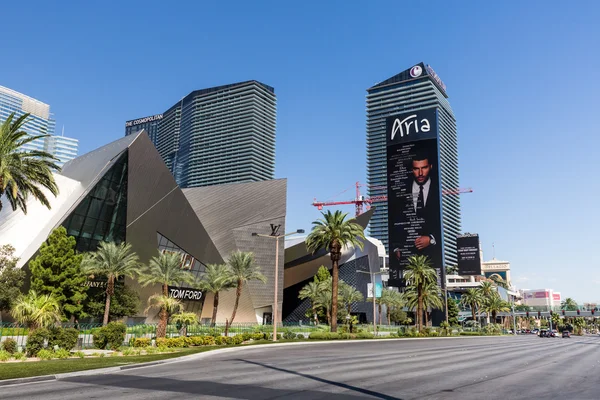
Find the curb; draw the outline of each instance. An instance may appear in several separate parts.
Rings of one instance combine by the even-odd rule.
[[[381,342],[382,339],[352,339],[348,340],[326,340],[310,342],[294,342],[265,344],[249,345],[226,348],[216,349],[195,354],[187,355],[164,360],[152,361],[144,363],[139,363],[117,367],[112,367],[93,369],[53,375],[48,375],[32,377],[0,380],[0,386],[4,386],[60,380],[74,377],[98,375],[140,368],[150,367],[158,365],[202,359],[210,356],[250,349],[256,349],[276,347],[299,346],[308,344],[311,345],[320,345],[342,343],[371,342]],[[488,338],[493,336],[459,336],[455,337],[435,337],[413,338],[394,338],[384,339],[384,341],[403,341],[426,340],[460,339],[469,338]]]

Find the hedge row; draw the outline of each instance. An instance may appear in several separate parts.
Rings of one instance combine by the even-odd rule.
[[[351,333],[324,332],[314,332],[309,335],[309,339],[314,340],[330,340],[353,339],[373,339],[374,335],[369,332],[360,332],[355,334]]]

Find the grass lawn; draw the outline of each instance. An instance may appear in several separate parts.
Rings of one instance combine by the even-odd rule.
[[[22,362],[0,363],[0,380],[18,378],[47,375],[101,368],[121,366],[140,363],[168,359],[232,346],[220,346],[218,347],[196,347],[186,348],[176,352],[171,353],[134,356],[99,357],[78,359],[74,359],[53,360],[33,362]]]

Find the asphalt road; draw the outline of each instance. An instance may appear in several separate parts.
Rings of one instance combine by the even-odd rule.
[[[343,343],[333,342],[281,347],[263,347],[213,355],[206,354],[203,358],[100,375],[72,377],[54,381],[0,387],[0,399],[42,399],[46,400],[97,399],[322,399],[574,399],[600,399],[600,337],[542,338],[532,336],[440,339],[428,340],[395,340]]]

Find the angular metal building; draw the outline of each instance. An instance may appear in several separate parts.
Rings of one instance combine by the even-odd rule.
[[[13,245],[20,260],[18,266],[25,268],[54,228],[64,225],[68,234],[76,238],[78,252],[95,251],[100,241],[129,242],[142,263],[146,263],[154,256],[163,251],[182,253],[182,268],[187,268],[196,276],[200,276],[208,263],[223,263],[230,252],[236,250],[253,251],[265,275],[271,279],[265,284],[245,286],[236,322],[261,322],[255,317],[269,311],[273,301],[273,291],[268,289],[273,286],[275,250],[275,243],[256,243],[250,231],[267,232],[271,223],[284,223],[286,208],[286,181],[282,180],[207,188],[202,191],[189,190],[185,194],[180,188],[146,133],[142,131],[113,142],[67,163],[60,174],[54,175],[61,191],[58,197],[49,196],[52,208],[48,209],[32,199],[28,204],[28,214],[5,207],[0,213],[0,243]],[[186,310],[200,313],[204,307],[212,307],[211,301],[205,303],[205,295],[186,296],[194,288],[178,287],[171,290],[171,296],[183,298]],[[223,294],[219,322],[229,318],[235,290]],[[142,288],[133,280],[128,279],[124,282],[138,291],[143,305],[149,296],[157,292],[157,287]],[[132,320],[139,322],[155,318],[144,314],[140,311]],[[283,255],[283,242],[280,250]],[[211,315],[205,311],[202,315]]]

